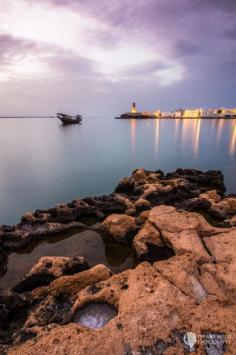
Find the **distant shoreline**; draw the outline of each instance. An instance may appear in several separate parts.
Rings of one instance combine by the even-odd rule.
[[[202,120],[236,120],[236,117],[115,117],[115,119],[128,120],[161,120],[165,119],[174,120],[178,119],[179,120],[187,120],[189,119],[194,120],[198,119],[197,120],[201,119]]]
[[[55,118],[55,116],[0,116],[0,118]]]

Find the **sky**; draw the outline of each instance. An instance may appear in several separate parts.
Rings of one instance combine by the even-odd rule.
[[[59,111],[90,116],[113,116],[128,111],[132,102],[135,101],[139,110],[151,111],[156,109],[173,110],[182,107],[236,107],[236,0],[230,0],[4,0],[0,0],[0,115],[50,115]]]

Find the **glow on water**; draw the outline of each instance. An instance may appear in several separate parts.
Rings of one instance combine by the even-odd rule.
[[[70,201],[77,197],[106,194],[112,192],[120,179],[130,174],[136,167],[143,167],[149,170],[161,169],[165,171],[172,171],[179,167],[194,168],[205,170],[212,169],[220,169],[224,174],[228,192],[236,192],[236,120],[213,119],[209,120],[190,119],[134,120],[116,120],[112,117],[106,118],[84,118],[81,125],[63,127],[57,119],[50,118],[38,119],[0,119],[0,224],[9,224],[16,223],[24,212],[41,208],[48,208],[58,203]]]

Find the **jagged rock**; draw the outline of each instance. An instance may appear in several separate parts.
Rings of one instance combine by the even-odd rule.
[[[55,279],[64,275],[69,275],[77,273],[88,269],[90,267],[84,257],[72,257],[74,258],[66,257],[41,257],[38,262],[27,274],[18,284],[14,286],[13,291],[20,293],[32,290],[35,288],[48,284]]]
[[[206,201],[210,204],[209,205],[207,209],[209,214],[221,220],[231,217],[236,213],[236,197],[234,196],[222,198],[223,197],[219,195],[216,190],[211,190],[213,191],[208,191],[204,193],[199,195],[198,201]]]
[[[199,354],[204,354],[207,346],[208,350],[214,348],[214,344],[208,336],[207,343],[202,340],[209,334],[225,334],[225,339],[231,339],[227,343],[227,352],[233,354],[236,344],[234,335],[235,327],[235,304],[227,305],[217,301],[214,296],[203,292],[201,283],[197,275],[193,275],[192,272],[196,273],[195,263],[190,256],[183,259],[179,256],[172,260],[161,261],[152,266],[145,262],[141,264],[135,269],[129,270],[97,283],[99,291],[94,294],[89,293],[89,288],[84,288],[77,293],[75,301],[71,309],[71,315],[67,325],[49,328],[45,327],[41,329],[36,337],[8,350],[8,355],[28,355],[33,353],[43,355],[55,352],[59,355],[67,353],[73,355],[78,354],[89,355],[95,352],[100,355],[111,354],[156,354],[167,353],[184,354],[187,349],[183,339],[186,332],[194,332],[197,336],[196,349]],[[111,304],[118,310],[118,314],[103,327],[94,331],[73,322],[73,315],[86,304],[105,302]],[[171,268],[173,274],[164,275],[167,265]]]
[[[122,243],[128,244],[133,237],[137,231],[137,225],[136,220],[134,217],[125,215],[126,214],[113,214],[109,216],[108,216],[103,223],[103,226],[105,226],[115,240]]]
[[[235,214],[235,196],[224,197],[225,188],[222,174],[217,171],[202,172],[189,169],[177,169],[174,173],[166,174],[160,171],[152,172],[139,169],[130,177],[121,180],[114,194],[93,198],[77,199],[68,204],[60,205],[48,210],[40,210],[25,215],[21,223],[12,227],[6,226],[0,227],[0,244],[2,253],[18,250],[55,235],[86,230],[96,231],[104,237],[111,238],[121,243],[130,243],[134,236],[133,245],[139,257],[139,261],[144,259],[154,263],[143,262],[134,268],[115,275],[104,265],[98,265],[91,269],[67,276],[61,276],[68,272],[77,272],[77,264],[69,263],[68,268],[63,269],[63,262],[58,260],[52,265],[43,260],[30,271],[28,282],[32,276],[44,271],[56,279],[49,280],[50,284],[35,288],[30,285],[23,297],[13,292],[0,297],[0,336],[4,346],[0,346],[0,352],[5,350],[9,355],[46,354],[55,352],[59,355],[67,353],[89,355],[95,352],[100,355],[113,353],[118,354],[155,354],[170,353],[181,354],[189,350],[183,340],[185,333],[191,331],[197,335],[196,351],[200,353],[210,352],[214,347],[211,343],[211,337],[204,343],[201,339],[218,334],[222,335],[221,350],[226,346],[229,353],[233,353],[236,347],[235,332],[236,293],[235,228],[215,228],[197,213],[182,211],[201,207],[205,212],[213,215],[216,207],[220,210],[219,218],[232,225]],[[73,322],[76,312],[87,304],[92,303],[110,303],[119,313],[98,331],[93,331]],[[141,212],[144,205],[151,210]],[[142,201],[146,193],[148,200]],[[228,336],[231,342],[225,344]]]
[[[115,192],[120,193],[124,193],[128,194],[133,192],[135,186],[135,182],[131,180],[127,177],[125,177],[119,182],[117,188],[116,186]]]
[[[19,224],[15,227],[14,231],[5,232],[0,230],[0,239],[2,243],[3,247],[6,251],[16,251],[38,243],[50,237],[61,235],[63,234],[75,232],[81,232],[91,228],[79,222],[64,223],[66,224],[58,223],[32,224]]]
[[[214,216],[218,218],[224,219],[235,214],[236,212],[236,198],[226,198],[218,202],[213,202],[210,209],[209,208],[209,213]]]
[[[153,254],[154,252],[158,253],[158,247],[160,248],[164,248],[164,244],[161,238],[160,232],[153,225],[153,224],[148,221],[147,221],[144,226],[138,233],[135,237],[133,241],[133,246],[140,260],[148,259],[152,259],[150,254]],[[151,248],[154,248],[153,253],[151,253]],[[158,255],[156,255],[157,259]]]
[[[70,313],[70,310],[77,293],[88,286],[92,286],[98,282],[110,278],[112,273],[105,265],[98,265],[88,270],[73,275],[67,276],[63,276],[51,282],[49,286],[36,289],[31,292],[31,297],[34,302],[40,301],[29,313],[25,325],[26,328],[37,326],[44,326],[51,323],[58,323],[60,324],[66,321]]]
[[[141,212],[138,218],[137,219],[138,223],[141,223],[142,224],[149,218],[150,210],[145,211]]]
[[[5,291],[0,293],[0,326],[5,326],[8,319],[10,317],[16,312],[25,307],[26,303],[26,298],[14,292],[9,291]]]
[[[125,178],[121,181],[116,189],[117,192],[128,193],[126,194],[136,196],[139,198],[144,198],[151,202],[152,206],[159,204],[164,204],[166,203],[176,205],[176,206],[181,203],[184,205],[188,199],[191,199],[199,196],[199,194],[206,192],[209,187],[215,189],[222,195],[225,190],[222,173],[218,171],[209,171],[205,173],[192,169],[192,170],[184,169],[186,170],[178,169],[173,173],[165,174],[162,172],[150,172],[143,169],[139,169],[134,171],[131,177]]]
[[[37,220],[36,219],[33,213],[32,212],[28,212],[26,213],[22,216],[21,221],[23,223],[33,223]]]
[[[133,208],[126,210],[125,213],[127,216],[135,216],[136,214],[136,209],[131,209]]]
[[[132,177],[135,178],[133,179],[138,181],[140,180],[144,180],[146,175],[145,172],[144,168],[140,168],[140,169],[135,170],[132,175]]]
[[[135,206],[138,211],[140,211],[149,210],[151,207],[150,202],[144,199],[145,198],[140,198],[135,202]]]
[[[199,236],[199,232],[201,228],[201,220],[197,214],[190,213],[182,211],[183,212],[178,212],[174,207],[164,206],[160,206],[152,209],[149,216],[149,221],[154,224],[161,234],[163,239],[167,246],[168,246],[174,250],[176,254],[180,255],[184,252],[190,252],[205,262],[210,260],[210,256],[204,247],[201,239]]]
[[[166,178],[170,178],[170,179],[179,177],[182,178],[186,179],[189,183],[193,184],[197,184],[202,191],[199,192],[201,193],[211,190],[216,189],[218,193],[223,194],[226,190],[225,186],[224,185],[224,179],[221,171],[215,170],[210,170],[206,172],[204,172],[194,169],[177,169],[176,171],[172,173],[166,174]]]
[[[219,194],[218,194],[216,190],[210,190],[212,191],[208,191],[202,194],[200,194],[199,198],[205,200],[206,200],[212,203],[216,203],[220,202],[221,198]]]
[[[115,193],[107,196],[95,197],[96,203],[96,211],[100,211],[106,215],[108,215],[112,213],[124,213],[127,209],[132,208],[134,208],[134,206],[130,200],[128,198],[117,193]]]
[[[104,265],[100,264],[102,265],[97,265],[92,268],[73,275],[63,276],[53,281],[46,287],[39,288],[32,291],[32,297],[38,299],[45,295],[49,295],[57,297],[59,295],[63,295],[68,296],[73,298],[77,292],[89,285],[93,285],[102,280],[108,279],[112,274],[111,270]]]
[[[22,217],[21,223],[15,226],[4,226],[0,227],[0,243],[5,250],[10,251],[15,251],[43,240],[48,237],[52,238],[60,234],[83,231],[90,228],[95,224],[113,213],[128,214],[132,216],[137,216],[143,208],[149,208],[149,203],[153,206],[163,204],[169,204],[188,208],[188,201],[195,198],[196,209],[199,205],[200,201],[204,201],[209,204],[209,201],[202,199],[197,199],[199,195],[208,191],[215,189],[220,196],[224,193],[225,189],[221,172],[217,171],[213,171],[203,172],[195,170],[185,169],[186,170],[178,169],[175,172],[164,175],[162,171],[149,172],[142,168],[133,172],[132,176],[125,178],[121,181],[113,194],[105,196],[91,198],[77,199],[67,204],[61,204],[53,208],[46,210],[37,210],[33,213],[29,212]],[[225,202],[230,210],[230,218],[233,214],[231,209],[235,209],[235,197],[230,197]],[[216,215],[222,219],[222,215],[212,209],[211,213]],[[144,196],[147,203],[143,201]],[[210,207],[205,206],[205,210]]]

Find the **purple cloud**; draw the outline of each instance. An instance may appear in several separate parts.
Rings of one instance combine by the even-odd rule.
[[[45,73],[42,77],[44,89],[40,91],[40,99],[47,103],[48,110],[52,109],[57,99],[51,94],[52,80],[57,88],[56,92],[61,102],[66,97],[72,105],[77,103],[78,95],[81,99],[80,105],[88,101],[87,96],[93,97],[94,114],[97,106],[112,113],[117,101],[121,111],[126,109],[127,102],[134,96],[147,108],[156,108],[156,102],[164,109],[186,105],[197,106],[212,105],[236,105],[233,93],[236,89],[235,77],[236,63],[233,59],[236,53],[236,30],[235,26],[236,0],[135,0],[37,0],[37,7],[55,14],[55,22],[58,16],[67,16],[65,30],[74,21],[64,41],[60,40],[62,22],[58,23],[58,37],[53,26],[48,25],[48,30],[41,39],[32,22],[32,37],[30,31],[18,31],[12,26],[12,32],[0,32],[0,62],[1,70],[11,70],[11,60],[17,69],[22,62],[25,68],[24,58],[32,57]],[[184,73],[178,81],[167,87],[160,87],[160,75],[175,76],[178,69]],[[22,75],[17,84],[27,92],[34,87],[36,79],[33,74],[31,78],[27,76],[27,84]],[[1,83],[7,94],[1,99],[9,102],[7,95],[16,84],[10,81]],[[82,19],[86,25],[81,31],[77,30]],[[7,27],[14,21],[10,12]],[[31,0],[23,0],[35,8]],[[85,113],[92,108],[84,106]],[[141,81],[145,77],[145,84]],[[110,106],[104,102],[111,102]],[[21,3],[14,0],[10,2]],[[112,102],[112,96],[116,98]],[[51,101],[46,98],[47,94]]]

